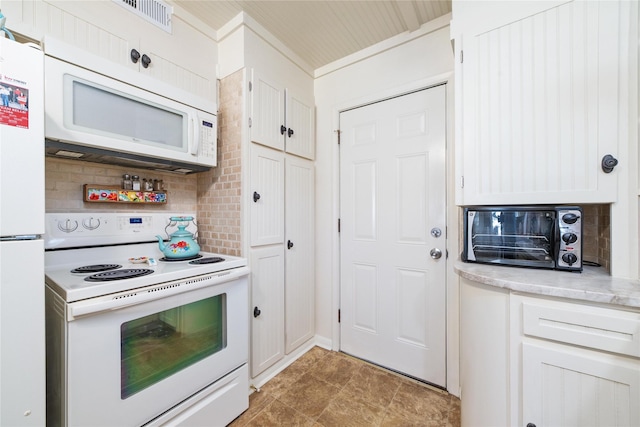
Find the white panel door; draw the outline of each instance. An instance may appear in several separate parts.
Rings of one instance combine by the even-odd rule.
[[[250,177],[251,187],[249,197],[251,225],[251,246],[258,246],[272,244],[281,244],[284,240],[284,153],[251,143],[251,168]]]
[[[341,271],[341,350],[356,356],[440,386],[446,386],[445,353],[446,252],[445,243],[446,212],[445,189],[445,86],[439,86],[345,112],[340,114],[341,143],[340,147]],[[429,256],[433,248],[444,254],[438,260]],[[440,230],[441,234],[431,233],[434,228]]]
[[[315,275],[314,262],[314,211],[315,207],[314,164],[310,161],[288,156],[286,160],[286,207],[285,211],[286,217],[285,267],[286,275],[285,296],[286,350],[287,354],[314,336],[315,330],[315,316],[314,279]]]
[[[293,93],[288,88],[286,91],[286,118],[287,134],[285,146],[288,153],[296,155],[313,160],[315,158],[314,119],[314,104],[312,99],[306,99],[298,94]]]
[[[250,250],[252,315],[251,330],[251,372],[253,378],[275,363],[284,356],[284,268],[284,256],[282,244]]]
[[[285,109],[285,91],[283,85],[269,79],[255,70],[252,71],[251,92],[251,119],[250,129],[251,141],[280,150],[284,150],[284,133],[280,127],[284,127],[285,121],[284,113]]]
[[[640,426],[640,363],[609,355],[566,346],[541,346],[523,343],[523,374],[522,383],[523,415],[523,425],[530,423],[540,426],[550,427],[557,426],[567,427],[574,426]]]

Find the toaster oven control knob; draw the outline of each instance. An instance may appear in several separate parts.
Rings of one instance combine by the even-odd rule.
[[[564,233],[562,236],[562,240],[567,244],[575,243],[578,239],[577,235],[573,233]]]
[[[562,216],[563,223],[564,222],[567,224],[574,224],[579,218],[579,216],[574,213],[567,213]]]
[[[566,253],[562,256],[562,260],[570,266],[577,262],[578,258],[577,257],[574,253]]]

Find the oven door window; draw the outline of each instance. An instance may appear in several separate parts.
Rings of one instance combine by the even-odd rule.
[[[472,231],[472,241],[473,251],[478,261],[490,263],[539,267],[555,267],[555,261],[553,255],[555,211],[506,211],[478,211],[475,216]]]
[[[224,349],[227,345],[226,316],[226,294],[221,294],[123,323],[120,328],[121,346],[121,399],[124,399]]]

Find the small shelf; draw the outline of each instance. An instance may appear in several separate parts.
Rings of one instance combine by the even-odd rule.
[[[140,191],[126,190],[107,185],[88,184],[84,184],[83,189],[83,198],[85,202],[98,203],[131,203],[162,204],[167,203],[167,191]]]

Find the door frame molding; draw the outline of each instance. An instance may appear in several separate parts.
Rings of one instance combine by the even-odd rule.
[[[332,112],[333,145],[332,152],[332,212],[334,217],[332,237],[331,284],[332,298],[331,302],[332,314],[332,326],[331,349],[338,352],[340,348],[340,326],[337,316],[340,305],[340,243],[337,220],[340,214],[340,162],[338,132],[340,121],[340,114],[345,111],[435,86],[445,84],[446,134],[445,148],[446,152],[445,169],[446,188],[447,224],[445,247],[451,258],[446,259],[446,349],[446,388],[452,394],[460,397],[459,369],[459,283],[457,274],[452,269],[459,250],[459,210],[455,203],[455,168],[456,164],[454,145],[454,72],[448,72],[428,78],[417,80],[407,84],[379,91],[336,105]]]

